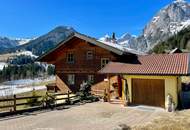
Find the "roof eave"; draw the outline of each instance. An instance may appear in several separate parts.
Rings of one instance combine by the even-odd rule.
[[[118,73],[110,72],[105,73],[103,72],[97,72],[100,74],[115,74],[128,75],[137,75],[150,76],[189,76],[190,74],[153,74],[147,73],[149,74],[139,73],[122,73],[116,72]]]

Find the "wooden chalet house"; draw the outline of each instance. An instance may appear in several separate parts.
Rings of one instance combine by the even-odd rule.
[[[37,60],[41,62],[46,62],[46,63],[55,65],[56,73],[56,86],[63,92],[69,91],[76,92],[80,89],[80,84],[84,81],[89,81],[93,84],[92,89],[101,90],[105,89],[105,87],[107,87],[106,83],[103,79],[107,78],[106,75],[99,74],[98,71],[106,65],[109,61],[122,62],[129,63],[133,61],[133,59],[137,57],[138,52],[130,49],[129,50],[120,46],[113,41],[114,42],[102,42],[100,41],[85,35],[78,33],[73,33],[72,35],[65,40],[61,42],[54,48],[48,52],[39,57]],[[118,89],[119,91],[121,97],[121,89]],[[115,81],[119,80],[119,78],[115,78]]]

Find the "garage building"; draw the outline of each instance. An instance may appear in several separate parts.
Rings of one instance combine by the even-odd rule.
[[[127,96],[130,104],[139,104],[159,107],[166,108],[168,104],[168,96],[170,96],[175,107],[177,107],[179,100],[179,96],[181,89],[181,76],[188,76],[190,73],[189,65],[190,63],[189,57],[189,53],[176,53],[174,54],[156,54],[140,56],[132,63],[127,63],[111,62],[107,65],[101,70],[98,72],[109,75],[116,74],[122,76],[122,97],[123,101]],[[108,91],[110,86],[108,85]]]

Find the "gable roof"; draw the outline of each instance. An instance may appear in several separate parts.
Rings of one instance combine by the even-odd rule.
[[[76,37],[84,40],[95,45],[105,49],[119,55],[123,55],[129,53],[137,55],[143,54],[145,53],[139,52],[137,51],[132,49],[126,48],[123,47],[115,43],[108,42],[104,42],[96,40],[96,39],[83,34],[77,33],[79,32],[75,32],[73,33],[65,40],[60,42],[56,47],[40,56],[41,57],[37,58],[37,61],[39,61],[43,59],[43,57],[44,57],[53,52],[63,45],[64,44],[69,41],[73,38]]]
[[[139,56],[137,61],[133,63],[127,63],[111,62],[106,65],[103,69],[98,72],[102,73],[115,74],[120,74],[139,75],[190,75],[190,54],[188,53],[178,53],[174,54],[156,54],[143,56]]]

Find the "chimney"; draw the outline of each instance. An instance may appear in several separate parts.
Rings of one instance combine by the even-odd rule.
[[[114,32],[112,33],[112,37],[111,41],[112,43],[116,43],[116,37]]]

